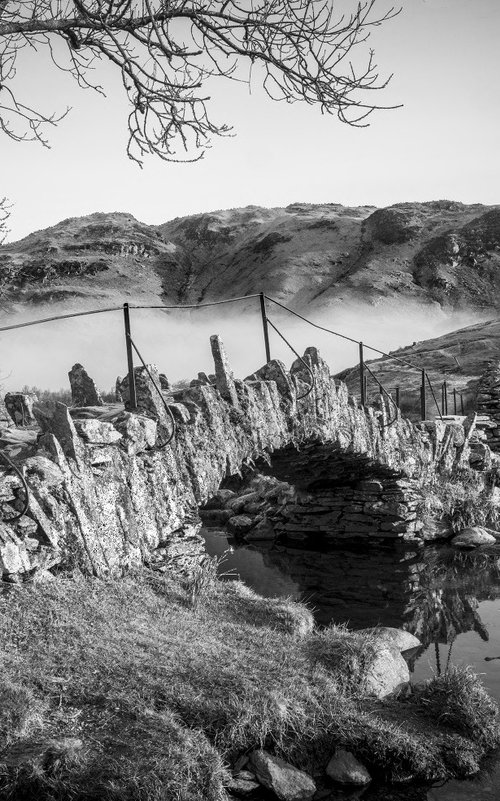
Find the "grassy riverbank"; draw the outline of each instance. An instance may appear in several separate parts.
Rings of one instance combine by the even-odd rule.
[[[209,572],[187,587],[149,571],[117,580],[86,579],[78,575],[39,585],[12,587],[0,596],[0,636],[2,640],[0,690],[0,796],[7,799],[89,799],[141,801],[224,801],[231,768],[241,754],[262,746],[314,775],[320,775],[338,743],[354,751],[376,777],[393,781],[411,776],[420,780],[473,773],[483,752],[497,743],[496,710],[476,678],[466,672],[453,672],[400,700],[376,701],[364,697],[359,679],[376,646],[374,640],[333,627],[322,632],[310,631],[311,617],[307,609],[289,601],[262,599],[237,582],[218,583]]]

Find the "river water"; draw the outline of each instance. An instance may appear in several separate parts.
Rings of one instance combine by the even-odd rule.
[[[423,548],[386,546],[348,548],[344,546],[320,550],[307,547],[263,543],[256,546],[240,546],[221,530],[204,528],[202,532],[209,554],[220,556],[226,554],[220,570],[227,578],[238,577],[262,595],[269,597],[288,597],[306,602],[313,611],[318,624],[346,623],[353,629],[382,625],[406,628],[420,638],[423,647],[410,665],[414,683],[423,680],[453,664],[458,665],[469,664],[481,676],[490,693],[500,702],[500,547],[465,553],[443,545]],[[338,798],[389,801],[500,801],[500,753],[487,760],[481,772],[471,780],[451,781],[440,787],[415,787],[402,790],[370,787],[363,792],[348,793],[339,791]]]

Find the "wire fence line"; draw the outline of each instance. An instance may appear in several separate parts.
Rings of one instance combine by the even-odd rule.
[[[132,408],[136,408],[136,396],[133,357],[135,351],[141,362],[145,364],[131,336],[130,323],[130,310],[152,310],[175,311],[203,309],[257,299],[260,301],[260,312],[267,362],[271,359],[268,324],[272,328],[296,356],[303,361],[293,346],[267,314],[269,303],[316,329],[357,345],[359,349],[359,380],[361,405],[365,406],[367,401],[367,377],[371,376],[381,393],[394,400],[365,362],[364,351],[366,349],[420,373],[420,415],[422,420],[427,417],[426,395],[428,386],[439,418],[448,413],[448,392],[447,381],[443,382],[441,389],[441,407],[438,401],[437,396],[425,366],[419,365],[393,354],[388,353],[372,345],[317,323],[263,292],[193,304],[141,304],[125,303],[121,305],[51,316],[0,327],[0,332],[4,332],[69,319],[121,311],[124,319],[129,381],[129,401]],[[457,414],[457,397],[460,397],[462,415],[464,411],[463,396],[456,389],[452,391],[454,406],[454,413]],[[400,390],[396,387],[396,405],[399,406]],[[312,385],[302,398],[308,395],[312,389]]]

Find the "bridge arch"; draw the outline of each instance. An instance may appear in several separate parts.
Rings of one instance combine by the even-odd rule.
[[[293,485],[297,498],[280,510],[279,516],[274,519],[274,528],[277,536],[296,539],[305,535],[320,542],[335,542],[342,539],[418,539],[423,526],[418,514],[421,495],[417,486],[400,471],[379,463],[364,454],[347,451],[329,443],[313,440],[298,447],[290,445],[273,452],[270,460],[258,460],[255,469]]]

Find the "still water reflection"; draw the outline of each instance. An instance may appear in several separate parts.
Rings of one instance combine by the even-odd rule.
[[[350,549],[344,546],[322,550],[263,543],[256,546],[240,547],[221,531],[204,529],[208,553],[226,556],[221,570],[241,579],[265,596],[285,596],[304,601],[313,609],[318,625],[346,622],[353,629],[380,625],[404,627],[419,637],[422,646],[410,667],[415,681],[420,681],[451,664],[469,664],[480,674],[491,694],[500,702],[500,545],[486,550],[464,553],[446,546],[430,546],[424,549],[388,546]],[[440,788],[406,788],[402,791],[371,787],[361,794],[365,801],[494,801],[500,800],[500,760],[498,755],[487,763],[482,772],[471,781],[449,782]],[[354,799],[362,796],[338,792],[338,798]]]

